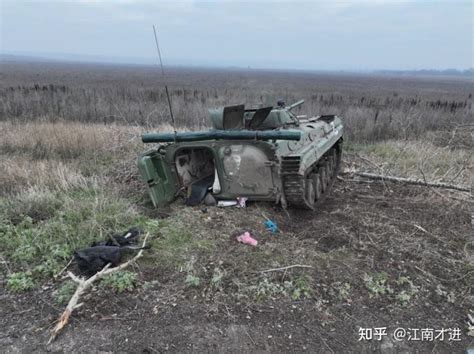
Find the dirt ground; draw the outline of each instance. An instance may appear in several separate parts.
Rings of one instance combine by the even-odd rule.
[[[84,305],[74,313],[71,323],[52,345],[46,345],[49,332],[63,308],[55,304],[52,295],[54,283],[27,294],[15,295],[1,289],[0,347],[6,352],[54,351],[59,352],[125,351],[130,352],[199,352],[206,351],[229,352],[253,351],[364,352],[374,351],[395,352],[463,352],[474,345],[473,338],[467,335],[467,314],[473,314],[473,236],[471,204],[453,199],[460,196],[444,191],[434,191],[428,188],[355,180],[349,176],[344,176],[336,182],[332,194],[316,213],[289,209],[289,214],[268,204],[251,204],[245,209],[189,208],[178,202],[171,208],[193,225],[199,237],[212,239],[218,249],[201,266],[206,267],[217,262],[227,271],[228,277],[221,290],[213,292],[186,288],[181,272],[168,274],[152,263],[145,262],[137,269],[141,278],[151,284],[120,295],[98,287],[84,299]],[[281,281],[296,274],[309,278],[310,294],[296,300],[286,296],[272,296],[258,301],[249,297],[238,297],[232,279],[250,283],[263,280],[258,271],[295,264],[313,266],[266,273],[271,281]],[[460,328],[459,341],[451,340],[447,331],[444,340],[417,340],[408,336],[415,329],[449,329]],[[387,335],[380,340],[359,340],[359,327],[366,328],[387,327]],[[233,236],[241,230],[251,230],[260,243],[256,248],[238,244]],[[262,228],[262,214],[278,222],[281,232],[273,236]],[[408,331],[406,337],[397,342],[392,335],[398,326]],[[385,274],[385,280],[374,283],[378,274]],[[213,233],[199,232],[201,228],[214,229]]]

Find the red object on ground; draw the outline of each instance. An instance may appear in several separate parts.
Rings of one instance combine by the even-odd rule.
[[[237,237],[237,241],[239,242],[253,246],[257,246],[258,242],[258,241],[253,238],[249,232],[246,232],[238,236]]]

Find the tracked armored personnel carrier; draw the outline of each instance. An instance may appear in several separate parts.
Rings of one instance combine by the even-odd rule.
[[[303,100],[287,106],[279,100],[277,107],[268,107],[256,109],[245,109],[244,105],[224,107],[208,110],[213,129],[206,131],[170,133],[147,133],[142,135],[142,142],[159,144],[151,150],[141,155],[138,161],[139,171],[146,185],[153,204],[157,207],[166,205],[181,195],[188,205],[195,205],[204,200],[235,200],[240,197],[244,197],[251,201],[273,201],[287,207],[314,209],[330,191],[339,169],[341,160],[343,133],[342,119],[333,115],[322,115],[309,118],[295,115],[291,110],[305,102]]]

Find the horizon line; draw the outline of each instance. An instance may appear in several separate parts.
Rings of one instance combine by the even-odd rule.
[[[457,75],[472,75],[474,72],[474,67],[469,67],[461,69],[448,67],[441,69],[426,68],[418,69],[404,69],[400,68],[396,69],[381,68],[373,69],[327,69],[296,68],[286,67],[275,67],[273,68],[248,65],[224,64],[220,65],[212,64],[194,64],[177,63],[173,64],[164,64],[165,67],[174,68],[226,69],[231,70],[280,71],[312,72],[343,73],[414,73],[443,74],[448,75],[452,74]],[[60,53],[40,53],[6,52],[0,51],[0,61],[4,61],[4,57],[13,57],[12,60],[18,58],[18,62],[29,60],[41,62],[56,62],[65,63],[114,65],[135,66],[140,66],[145,67],[158,65],[150,58],[143,58],[121,57],[115,58],[99,55],[78,54]]]

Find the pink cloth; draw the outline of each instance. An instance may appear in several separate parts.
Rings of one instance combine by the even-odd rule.
[[[239,242],[253,246],[257,246],[258,242],[258,241],[253,238],[252,237],[249,232],[246,232],[238,236],[237,237],[237,241]]]
[[[247,207],[246,206],[246,201],[249,199],[246,197],[237,197],[238,207],[243,208]]]

